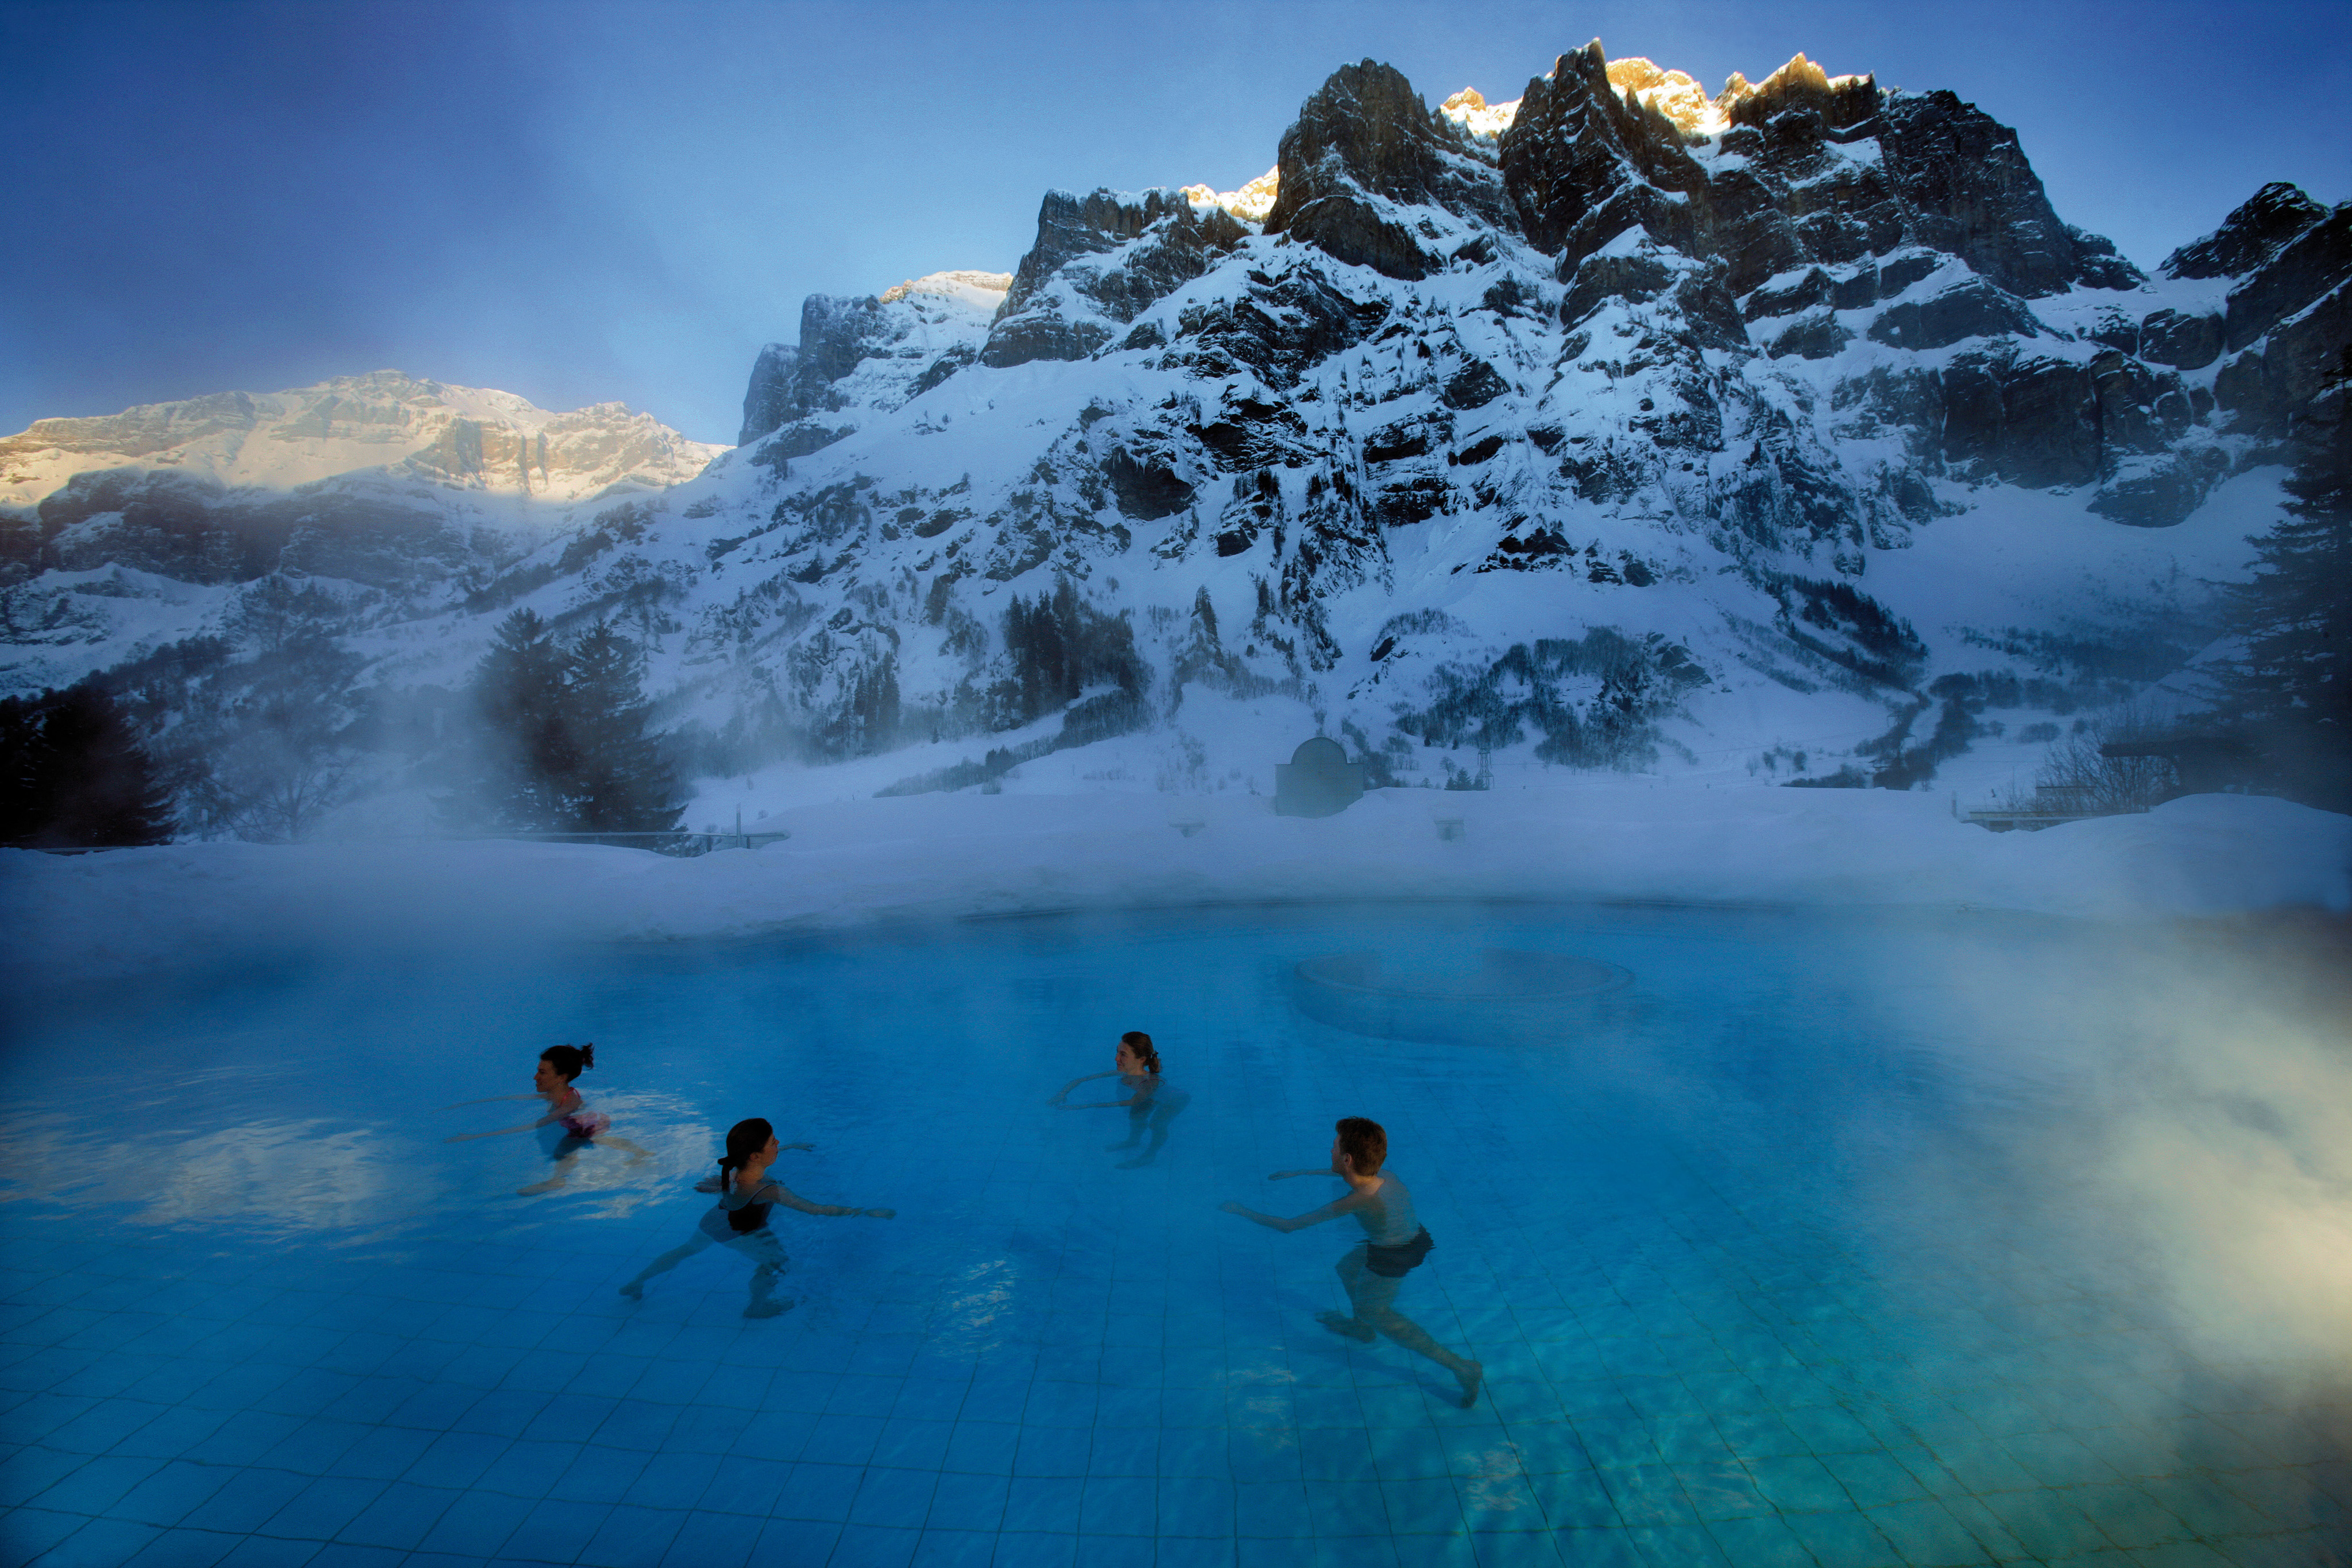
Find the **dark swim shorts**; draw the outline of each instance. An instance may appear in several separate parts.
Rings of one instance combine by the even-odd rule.
[[[1433,1246],[1433,1239],[1423,1227],[1408,1242],[1386,1246],[1366,1244],[1366,1264],[1370,1272],[1387,1278],[1401,1278],[1421,1264]]]

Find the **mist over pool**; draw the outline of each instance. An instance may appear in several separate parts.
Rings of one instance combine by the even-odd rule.
[[[2020,915],[1450,903],[1033,916],[798,938],[508,948],[19,993],[6,1050],[8,1537],[22,1555],[354,1552],[563,1562],[1297,1561],[1370,1552],[1418,1561],[1955,1562],[2177,1547],[2321,1562],[2344,1528],[2346,1286],[2339,991],[2298,939]],[[1427,1360],[1326,1332],[1347,1226],[1277,1237],[1215,1211],[1224,1198],[1297,1213],[1339,1184],[1263,1177],[1320,1161],[1339,1114],[1380,1119],[1436,1245],[1397,1306],[1486,1368],[1475,1407]],[[1436,1043],[1334,1027],[1300,1006],[1298,966],[1336,954],[1380,954],[1391,973],[1473,977],[1491,948],[1615,965],[1629,986]],[[793,1311],[746,1322],[742,1263],[714,1249],[624,1301],[614,1288],[694,1228],[719,1131],[748,1114],[817,1148],[780,1156],[779,1175],[816,1202],[895,1206],[891,1222],[777,1214]],[[596,1040],[590,1097],[651,1159],[591,1148],[557,1194],[518,1197],[548,1166],[530,1138],[443,1144],[507,1113],[443,1105],[519,1089],[544,1042]],[[1147,1028],[1189,1102],[1152,1166],[1120,1169],[1124,1115],[1045,1103],[1129,1028]]]

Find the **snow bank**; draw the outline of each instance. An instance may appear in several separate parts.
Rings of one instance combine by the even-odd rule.
[[[1672,789],[1613,781],[1545,791],[1376,791],[1337,819],[1277,818],[1265,798],[1142,794],[943,795],[805,805],[762,824],[792,831],[790,841],[684,861],[631,850],[499,841],[302,845],[194,844],[68,857],[0,851],[0,887],[12,911],[10,964],[24,978],[80,978],[269,953],[542,940],[678,940],[1037,911],[1268,901],[1448,898],[1989,907],[2097,918],[2160,918],[2301,905],[2352,909],[2352,819],[2256,797],[2193,796],[2148,813],[2000,836],[1953,821],[1940,797],[1878,791]]]

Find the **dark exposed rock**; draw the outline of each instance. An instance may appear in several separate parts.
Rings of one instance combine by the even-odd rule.
[[[1852,340],[1852,335],[1828,309],[1802,316],[1766,341],[1767,352],[1773,357],[1798,356],[1810,361],[1833,357]]]
[[[1036,241],[1019,265],[980,361],[998,369],[1042,360],[1084,359],[1109,341],[1114,332],[1097,320],[1067,320],[1042,291],[1057,274],[1093,309],[1112,322],[1124,323],[1206,270],[1244,238],[1246,232],[1222,208],[1197,209],[1180,192],[1154,189],[1131,197],[1100,189],[1083,198],[1060,191],[1048,193],[1041,206]],[[1084,258],[1115,254],[1116,265],[1089,265]]]
[[[246,582],[281,570],[401,591],[448,579],[470,559],[469,545],[437,507],[396,492],[324,485],[290,492],[230,489],[215,481],[164,470],[121,469],[80,474],[38,504],[38,564],[72,572],[118,565],[198,584]]]
[[[856,369],[867,357],[890,346],[903,332],[875,297],[850,298],[812,295],[803,302],[800,345],[770,344],[763,349],[754,365],[744,400],[745,421],[738,444],[746,445],[789,423],[845,406],[833,384]]]
[[[2000,479],[2034,488],[2088,484],[2100,476],[2103,454],[2097,397],[2089,368],[2057,358],[2021,354],[2006,348],[1988,353],[1961,354],[1942,372],[1944,456],[1948,463],[1972,476]]]
[[[1938,349],[1975,337],[2033,337],[2041,335],[2042,327],[2022,301],[1981,279],[1971,278],[1922,301],[1906,301],[1888,307],[1871,326],[1867,334],[1874,340],[1911,350]]]
[[[2326,215],[2327,209],[2290,183],[2275,182],[2263,186],[2252,197],[2231,213],[2214,233],[2173,252],[2159,266],[2160,274],[2191,279],[2241,276],[2270,259],[2284,245]]]
[[[2352,278],[2352,202],[2347,202],[2284,244],[2231,292],[2227,299],[2224,351],[2233,352],[2249,345],[2281,323]]]
[[[1582,50],[1558,57],[1550,74],[1529,81],[1514,122],[1502,135],[1496,151],[1504,185],[1523,232],[1538,249],[1560,256],[1563,274],[1637,224],[1662,241],[1689,249],[1698,243],[1699,219],[1693,208],[1706,196],[1706,177],[1684,148],[1681,131],[1662,115],[1621,99],[1607,79],[1605,55],[1596,39]]]
[[[1742,310],[1743,319],[1750,322],[1765,318],[1795,314],[1830,304],[1834,287],[1828,272],[1814,267],[1794,280],[1777,287],[1761,287],[1750,293]],[[1874,283],[1872,298],[1876,297]]]
[[[1229,469],[1262,468],[1273,465],[1294,465],[1310,460],[1314,454],[1307,443],[1307,426],[1291,408],[1244,394],[1226,398],[1216,418],[1191,427],[1191,434]]]
[[[2204,499],[2213,485],[2228,472],[2228,458],[2217,447],[2196,447],[2184,452],[2165,454],[2132,466],[2108,481],[2088,503],[2089,511],[2131,526],[2152,528],[2174,526],[2186,518]]]
[[[1040,361],[1067,361],[1085,359],[1109,341],[1111,335],[1108,328],[1093,320],[1069,321],[1049,309],[1034,309],[1017,318],[997,322],[979,357],[982,363],[1001,369]]]
[[[794,457],[807,455],[832,444],[854,432],[854,427],[830,427],[819,420],[798,420],[778,429],[761,445],[754,460],[771,465],[782,464]]]
[[[1447,379],[1441,392],[1441,400],[1450,408],[1465,411],[1484,406],[1509,390],[1507,384],[1485,361],[1473,359]]]
[[[1443,443],[1450,435],[1450,422],[1415,415],[1376,429],[1364,438],[1364,459],[1369,464],[1389,463],[1425,455],[1434,444]]]
[[[1181,321],[1176,352],[1180,363],[1203,376],[1222,377],[1244,368],[1277,390],[1295,386],[1308,367],[1364,340],[1387,323],[1391,307],[1382,299],[1353,300],[1338,291],[1330,282],[1311,270],[1291,270],[1274,279],[1254,275],[1240,298],[1187,309]]]
[[[1506,186],[1530,241],[1561,256],[1562,274],[1637,224],[1664,245],[1724,262],[1728,287],[1738,294],[1811,261],[1843,267],[1916,244],[1959,256],[1997,286],[2029,298],[2074,286],[2128,287],[2140,278],[2106,241],[2061,224],[2009,130],[1948,93],[1883,96],[1869,78],[1833,84],[1816,70],[1785,73],[1766,91],[1740,99],[1721,149],[1738,157],[1711,177],[1673,122],[1612,89],[1599,43],[1558,61],[1550,77],[1532,81],[1498,152]],[[1750,314],[1793,313],[1821,301],[1802,297]],[[1852,158],[1840,149],[1874,141],[1879,158]]]
[[[1697,345],[1728,349],[1748,347],[1748,333],[1719,268],[1678,254],[1646,240],[1630,251],[1616,250],[1586,257],[1575,267],[1560,309],[1563,324],[1576,328],[1612,302],[1647,303],[1669,298]]]
[[[1113,449],[1101,466],[1119,511],[1128,517],[1145,521],[1170,516],[1191,505],[1195,494],[1193,486],[1181,478],[1162,461],[1147,457],[1139,459],[1122,448]]]
[[[2321,392],[2326,374],[2339,363],[2347,344],[2352,344],[2352,283],[2346,283],[2272,331],[2260,347],[2249,349],[2223,366],[2215,382],[2214,392],[2220,407],[2230,413],[2231,430],[2274,437],[2284,433],[2294,416]]]
[[[1962,257],[1977,273],[2010,293],[2030,299],[2059,292],[2077,282],[2103,287],[2126,287],[2140,280],[2137,272],[2115,256],[2111,243],[2081,234],[2059,221],[2011,131],[1950,92],[1937,91],[1922,95],[1896,94],[1885,102],[1881,140],[1888,180],[1908,214],[1906,238]]]
[[[1494,172],[1469,152],[1451,124],[1430,111],[1404,77],[1391,67],[1367,60],[1337,70],[1305,104],[1279,144],[1277,197],[1265,223],[1265,233],[1288,235],[1347,264],[1366,266],[1393,278],[1422,278],[1444,265],[1393,212],[1393,207],[1429,204],[1507,227],[1510,213]]]
[[[2158,452],[2185,434],[2189,423],[2189,410],[2178,376],[2153,371],[2137,359],[2111,350],[2095,358],[2089,370],[2097,403],[2102,445],[2111,454]]]
[[[762,348],[751,371],[743,403],[744,417],[738,444],[747,444],[794,417],[792,389],[798,355],[796,346],[772,342]]]
[[[2185,315],[2168,308],[2153,312],[2140,325],[2137,347],[2141,358],[2181,370],[2200,370],[2220,356],[2223,341],[2223,321],[2221,316],[2207,314]]]

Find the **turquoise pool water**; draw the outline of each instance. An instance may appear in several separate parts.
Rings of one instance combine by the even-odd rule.
[[[740,946],[538,953],[253,974],[11,1004],[0,1146],[0,1521],[9,1563],[312,1564],[1589,1564],[2306,1563],[2336,1560],[2352,1500],[2342,1397],[2327,1357],[2216,1331],[2180,1293],[2197,1266],[2108,1176],[2139,1056],[2085,987],[2161,983],[2178,959],[2148,939],[2017,919],[1433,906],[1043,919]],[[1352,1224],[1279,1235],[1216,1211],[1224,1198],[1298,1213],[1338,1189],[1265,1173],[1323,1161],[1337,1115],[1380,1119],[1437,1247],[1396,1304],[1488,1373],[1475,1409],[1431,1362],[1325,1332]],[[1580,955],[1631,972],[1625,990],[1472,1045],[1367,1038],[1316,1021],[1298,1007],[1294,966],[1322,954],[1379,951],[1392,970],[1469,973],[1482,946]],[[614,1287],[689,1233],[709,1201],[690,1192],[730,1121],[758,1113],[816,1151],[782,1155],[777,1174],[814,1200],[896,1207],[895,1221],[778,1214],[794,1311],[745,1321],[745,1263],[714,1248],[625,1301]],[[540,1048],[590,1038],[601,1060],[581,1085],[651,1160],[593,1149],[560,1193],[519,1197],[549,1166],[529,1137],[445,1144],[530,1107],[438,1107],[525,1087]],[[1151,1031],[1189,1104],[1152,1166],[1119,1169],[1123,1113],[1045,1106],[1131,1027]]]

